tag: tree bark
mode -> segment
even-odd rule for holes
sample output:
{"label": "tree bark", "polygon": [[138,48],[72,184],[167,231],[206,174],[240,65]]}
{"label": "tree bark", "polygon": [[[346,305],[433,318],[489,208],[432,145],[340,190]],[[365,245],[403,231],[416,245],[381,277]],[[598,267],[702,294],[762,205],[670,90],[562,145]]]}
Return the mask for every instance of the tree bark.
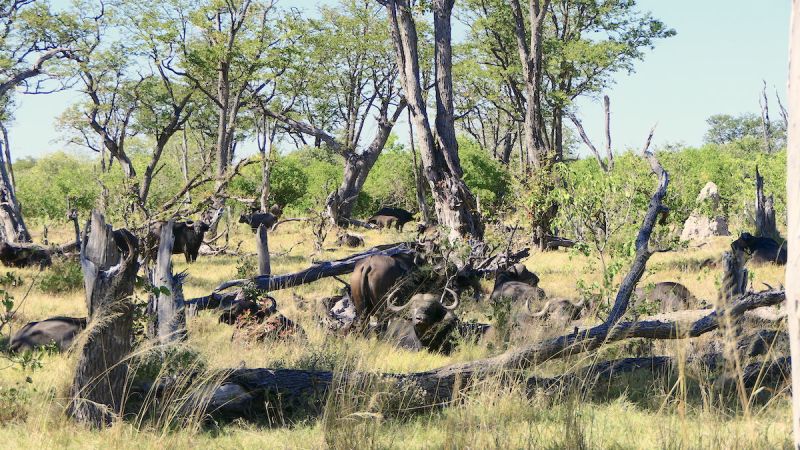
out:
{"label": "tree bark", "polygon": [[[787,153],[787,173],[788,261],[786,267],[786,278],[788,320],[791,354],[794,361],[800,361],[800,280],[796,275],[800,269],[800,0],[793,0],[792,5],[789,47],[788,106],[790,111],[788,128]],[[800,449],[800,387],[800,365],[792,365],[792,385],[795,387],[792,392],[794,447]]]}
{"label": "tree bark", "polygon": [[154,288],[159,289],[159,293],[151,293],[150,301],[153,306],[156,336],[160,344],[165,345],[186,339],[186,318],[184,310],[184,297],[182,289],[182,285],[185,275],[173,275],[171,258],[174,241],[173,228],[174,220],[170,220],[161,230],[156,266],[151,275],[151,284]]}
{"label": "tree bark", "polygon": [[12,172],[10,172],[11,162],[8,158],[10,154],[9,143],[7,136],[7,132],[4,125],[0,123],[0,131],[2,131],[3,138],[0,144],[3,148],[0,151],[0,223],[3,227],[0,231],[0,239],[11,244],[20,243],[32,243],[31,236],[24,221],[20,205],[16,196],[15,188],[12,176]]}
{"label": "tree bark", "polygon": [[418,161],[414,138],[411,112],[409,108],[408,115],[409,139],[409,144],[412,155],[412,159],[414,175],[416,200],[424,223],[430,225],[432,219],[425,195],[422,172]]}
{"label": "tree bark", "polygon": [[781,237],[777,229],[775,215],[773,195],[768,197],[763,193],[763,178],[760,174],[756,166],[756,174],[755,185],[756,189],[755,208],[755,235],[759,237],[768,237],[780,241]]}
{"label": "tree bark", "polygon": [[770,154],[773,150],[772,143],[771,124],[769,114],[768,99],[766,89],[766,81],[763,80],[763,88],[759,102],[761,109],[762,128],[765,147]]}
{"label": "tree bark", "polygon": [[610,99],[608,95],[604,95],[603,102],[604,100],[604,117],[606,144],[607,163],[608,171],[613,170],[614,164],[614,157],[612,148],[611,131],[610,121],[611,121],[610,103]]}
{"label": "tree bark", "polygon": [[515,25],[515,33],[520,61],[522,65],[526,96],[523,133],[527,156],[537,170],[547,166],[547,149],[542,135],[544,127],[541,99],[541,89],[543,72],[542,67],[542,36],[544,28],[544,19],[547,14],[550,0],[531,0],[529,7],[530,41],[528,42],[525,20],[519,0],[511,0],[510,4]]}
{"label": "tree bark", "polygon": [[81,251],[81,263],[84,273],[90,332],[80,354],[71,389],[69,412],[77,420],[94,427],[107,426],[121,412],[124,401],[124,387],[127,376],[127,366],[125,360],[132,348],[133,305],[131,301],[137,269],[138,244],[128,238],[124,239],[124,247],[118,248],[111,226],[106,224],[102,214],[93,210]]}
{"label": "tree bark", "polygon": [[452,79],[451,17],[453,0],[436,0],[432,2],[434,21],[434,38],[436,109],[436,138],[428,117],[420,77],[417,29],[408,0],[386,0],[392,36],[395,47],[401,83],[413,117],[424,168],[424,175],[430,186],[439,223],[451,230],[450,239],[471,237],[479,240],[483,239],[484,228],[476,209],[475,200],[462,178],[454,125]]}
{"label": "tree bark", "polygon": [[258,256],[259,276],[270,276],[271,274],[270,255],[267,228],[265,224],[260,224],[256,234],[256,244]]}

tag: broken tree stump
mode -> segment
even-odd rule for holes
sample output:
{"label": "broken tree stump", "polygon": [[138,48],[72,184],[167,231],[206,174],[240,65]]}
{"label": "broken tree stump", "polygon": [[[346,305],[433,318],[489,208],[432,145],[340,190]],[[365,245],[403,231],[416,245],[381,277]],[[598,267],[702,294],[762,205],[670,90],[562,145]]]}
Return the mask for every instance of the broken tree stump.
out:
{"label": "broken tree stump", "polygon": [[153,290],[150,297],[151,309],[154,321],[153,329],[156,339],[163,345],[183,340],[186,336],[186,319],[182,286],[186,274],[173,275],[171,257],[175,239],[173,232],[174,220],[170,220],[166,226],[161,228],[160,242],[158,250],[156,267],[151,273],[150,279]]}
{"label": "broken tree stump", "polygon": [[127,365],[124,361],[132,349],[133,305],[131,301],[137,270],[138,245],[124,233],[119,233],[123,242],[117,243],[111,226],[106,224],[103,215],[93,210],[82,245],[80,260],[84,275],[89,321],[86,343],[81,350],[70,393],[69,414],[79,421],[94,427],[108,426],[120,412],[124,402],[124,388],[127,375]]}
{"label": "broken tree stump", "polygon": [[782,240],[777,228],[776,223],[774,205],[774,199],[772,195],[768,196],[764,194],[763,186],[764,180],[757,167],[756,170],[756,178],[755,185],[756,189],[755,210],[755,236],[760,237],[766,237],[771,238],[779,242]]}

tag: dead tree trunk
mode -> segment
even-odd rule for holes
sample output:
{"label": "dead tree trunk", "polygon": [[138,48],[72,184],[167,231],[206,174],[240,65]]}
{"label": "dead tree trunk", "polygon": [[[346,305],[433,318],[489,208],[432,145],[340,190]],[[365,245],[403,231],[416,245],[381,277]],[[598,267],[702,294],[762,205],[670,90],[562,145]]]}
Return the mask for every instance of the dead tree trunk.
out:
{"label": "dead tree trunk", "polygon": [[71,388],[69,412],[77,420],[94,427],[107,426],[121,412],[124,401],[124,385],[127,375],[127,366],[124,360],[132,349],[133,306],[130,300],[134,287],[137,265],[138,245],[126,230],[118,234],[123,242],[115,243],[115,233],[99,212],[93,210],[81,251],[81,263],[84,273],[89,323],[88,339],[82,349]]}
{"label": "dead tree trunk", "polygon": [[722,258],[723,276],[723,280],[721,288],[719,292],[718,306],[729,304],[733,300],[744,294],[746,291],[748,279],[748,272],[744,265],[743,256],[730,252],[725,252]]}
{"label": "dead tree trunk", "polygon": [[265,224],[261,224],[258,229],[256,235],[259,271],[259,276],[271,276],[270,257],[267,228]]}
{"label": "dead tree trunk", "polygon": [[763,191],[763,178],[760,174],[758,168],[756,168],[756,178],[755,185],[756,189],[755,208],[755,235],[759,237],[768,237],[780,241],[781,237],[777,229],[775,215],[773,195],[767,197]]}
{"label": "dead tree trunk", "polygon": [[766,89],[766,81],[762,79],[763,83],[763,87],[759,102],[761,109],[761,113],[763,136],[766,150],[770,153],[772,152],[772,139],[770,117],[769,119],[768,99]]}
{"label": "dead tree trunk", "polygon": [[[28,243],[32,242],[31,236],[24,221],[22,214],[20,205],[17,199],[14,184],[9,169],[11,162],[7,159],[7,155],[11,152],[8,148],[8,140],[4,138],[0,143],[4,149],[0,149],[0,225],[2,225],[0,232],[0,239],[11,244],[18,243]],[[6,134],[5,127],[0,123],[4,137]]]}
{"label": "dead tree trunk", "polygon": [[[800,272],[800,0],[793,0],[789,46],[788,106],[791,113],[788,118],[787,165],[788,260],[786,268],[787,307],[791,354],[794,361],[800,361],[800,279],[794,275]],[[800,449],[800,387],[800,364],[794,364],[792,368],[792,392],[794,447]]]}
{"label": "dead tree trunk", "polygon": [[610,100],[608,95],[604,95],[604,111],[605,127],[606,143],[607,165],[608,171],[613,170],[614,164],[614,157],[612,147],[611,133],[610,122],[611,118],[610,105]]}
{"label": "dead tree trunk", "polygon": [[186,318],[184,308],[184,296],[182,290],[184,274],[173,275],[171,258],[174,241],[173,228],[174,220],[170,220],[166,226],[161,227],[161,231],[156,266],[151,275],[151,284],[154,289],[150,299],[153,313],[155,337],[163,345],[186,339]]}

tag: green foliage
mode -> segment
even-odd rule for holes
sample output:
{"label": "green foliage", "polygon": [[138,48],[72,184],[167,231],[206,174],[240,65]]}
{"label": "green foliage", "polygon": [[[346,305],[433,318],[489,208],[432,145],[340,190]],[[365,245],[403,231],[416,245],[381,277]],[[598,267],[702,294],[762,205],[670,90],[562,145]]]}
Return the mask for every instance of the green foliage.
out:
{"label": "green foliage", "polygon": [[411,153],[401,145],[391,138],[370,172],[352,213],[357,217],[366,217],[371,215],[380,208],[384,206],[391,206],[400,207],[410,211],[415,211],[417,206]]}
{"label": "green foliage", "polygon": [[246,256],[241,256],[237,258],[236,275],[237,279],[247,279],[252,278],[258,274],[258,268],[254,258]]}
{"label": "green foliage", "polygon": [[[756,149],[763,147],[763,128],[761,116],[753,113],[747,113],[738,115],[720,114],[713,115],[706,120],[709,127],[704,137],[705,143],[716,144],[746,143]],[[771,121],[772,148],[782,148],[786,142],[786,131],[784,121]]]}
{"label": "green foliage", "polygon": [[83,273],[79,262],[72,259],[55,259],[51,267],[45,270],[41,276],[37,287],[43,292],[50,294],[63,294],[76,291],[82,289],[84,285]]}
{"label": "green foliage", "polygon": [[489,213],[498,210],[503,204],[510,187],[511,182],[509,174],[501,164],[485,151],[481,149],[475,141],[469,140],[459,140],[459,155],[464,175],[464,181],[470,189],[472,194],[480,198],[482,210]]}
{"label": "green foliage", "polygon": [[17,184],[17,194],[23,210],[23,215],[53,220],[62,220],[67,210],[67,198],[73,199],[73,206],[82,211],[88,211],[93,207],[100,191],[100,186],[94,180],[93,165],[91,161],[74,155],[59,152],[42,157],[31,162],[27,162],[21,167],[15,167],[15,173]]}
{"label": "green foliage", "polygon": [[29,389],[25,386],[0,386],[0,424],[6,424],[16,422],[24,422],[27,417],[31,397]]}
{"label": "green foliage", "polygon": [[148,351],[138,353],[133,359],[130,365],[135,374],[134,383],[143,381],[150,382],[160,379],[167,379],[178,375],[182,381],[190,373],[200,373],[206,370],[207,363],[196,350],[178,346],[159,347]]}
{"label": "green foliage", "polygon": [[[279,156],[273,161],[270,171],[270,192],[271,202],[284,205],[296,206],[307,193],[309,181],[302,160],[290,154],[289,156]],[[237,195],[249,198],[259,198],[261,186],[261,164],[254,164],[244,169],[241,176],[234,178],[229,185],[230,190]]]}

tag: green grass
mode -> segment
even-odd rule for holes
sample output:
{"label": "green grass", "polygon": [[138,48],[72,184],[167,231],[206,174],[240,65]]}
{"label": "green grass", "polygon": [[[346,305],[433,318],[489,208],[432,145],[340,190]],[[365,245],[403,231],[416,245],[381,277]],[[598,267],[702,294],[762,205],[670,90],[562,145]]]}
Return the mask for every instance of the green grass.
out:
{"label": "green grass", "polygon": [[[519,384],[490,379],[463,394],[453,406],[406,417],[394,417],[382,403],[385,392],[378,386],[357,400],[346,393],[332,396],[322,417],[282,427],[270,427],[238,421],[201,427],[171,427],[151,421],[125,420],[103,431],[91,431],[69,420],[63,412],[76,358],[75,354],[45,355],[42,367],[33,371],[0,365],[0,407],[10,414],[0,414],[0,447],[5,448],[79,448],[83,449],[208,448],[554,448],[790,448],[791,440],[790,408],[786,393],[779,393],[767,401],[751,402],[745,410],[735,398],[718,398],[712,380],[690,366],[668,379],[637,376],[622,379],[596,396],[578,392],[527,396]],[[463,346],[450,356],[402,351],[385,343],[351,336],[341,338],[328,335],[314,320],[315,300],[336,293],[341,285],[331,278],[292,289],[274,292],[281,312],[304,327],[307,339],[285,342],[244,343],[231,341],[232,328],[217,323],[217,315],[207,311],[189,321],[190,338],[187,344],[210,369],[238,367],[280,367],[340,370],[344,367],[373,372],[407,372],[431,369],[448,363],[478,359],[496,353],[484,343]],[[643,282],[673,280],[686,284],[698,298],[715,299],[718,272],[680,270],[686,261],[720,255],[730,240],[721,238],[702,248],[655,255]],[[525,264],[541,276],[541,285],[551,296],[578,298],[577,279],[598,283],[600,279],[587,258],[562,252],[532,255]],[[82,290],[51,295],[35,288],[24,298],[31,283],[45,275],[27,269],[13,271],[25,279],[25,285],[10,289],[21,307],[13,325],[15,330],[26,322],[56,315],[86,315]],[[311,230],[290,222],[269,237],[272,253],[292,252],[272,258],[272,273],[287,273],[306,268],[312,259],[334,259],[352,253],[352,249],[338,249],[314,256]],[[187,298],[205,294],[220,282],[236,276],[237,256],[201,257],[197,263],[188,265],[176,254],[174,270],[190,273],[184,291]],[[625,356],[630,350],[623,343],[597,352],[547,364],[536,369],[536,375],[556,375],[599,359]],[[694,340],[654,344],[651,353],[684,356],[710,336]],[[754,268],[754,287],[760,288],[762,282],[777,285],[784,278],[781,267]],[[366,246],[412,238],[412,233],[366,231]],[[488,303],[466,301],[460,316],[487,322]],[[242,240],[242,252],[254,252],[253,237],[246,228],[240,227],[231,242]],[[51,230],[51,240],[68,239],[69,230]],[[333,247],[333,232],[325,248]],[[17,394],[7,394],[14,387]]]}

